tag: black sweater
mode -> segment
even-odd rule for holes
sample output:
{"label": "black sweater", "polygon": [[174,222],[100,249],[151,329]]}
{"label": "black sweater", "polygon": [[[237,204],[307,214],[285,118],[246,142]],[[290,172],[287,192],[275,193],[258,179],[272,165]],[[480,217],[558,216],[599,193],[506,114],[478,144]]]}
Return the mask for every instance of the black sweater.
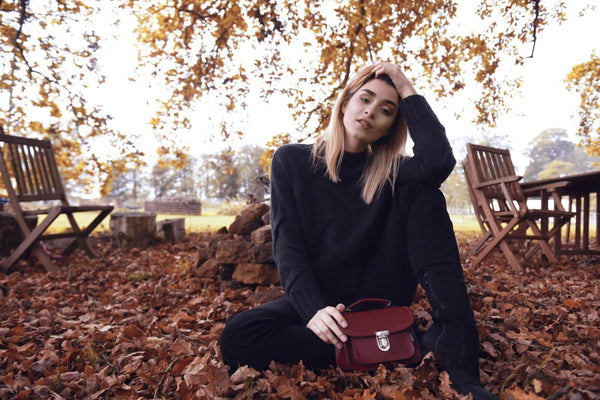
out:
{"label": "black sweater", "polygon": [[[382,233],[382,227],[390,217],[394,194],[388,184],[368,206],[362,199],[359,182],[367,157],[366,153],[344,153],[340,173],[341,182],[334,183],[327,177],[325,165],[314,165],[311,155],[311,145],[292,144],[280,147],[273,156],[271,172],[271,218],[274,240],[274,255],[283,289],[303,321],[307,322],[321,308],[351,299],[359,289],[367,260],[371,258],[386,258],[387,247],[377,246]],[[424,98],[417,94],[401,100],[399,110],[406,118],[414,145],[413,156],[402,161],[396,183],[396,191],[404,182],[415,181],[437,188],[451,172],[456,163],[444,129]],[[418,227],[405,227],[409,230]]]}

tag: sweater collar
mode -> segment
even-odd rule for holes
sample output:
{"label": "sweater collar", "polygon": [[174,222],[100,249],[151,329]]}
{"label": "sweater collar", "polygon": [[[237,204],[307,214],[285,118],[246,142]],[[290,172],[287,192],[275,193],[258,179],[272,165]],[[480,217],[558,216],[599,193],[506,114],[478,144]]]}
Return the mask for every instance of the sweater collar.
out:
{"label": "sweater collar", "polygon": [[368,152],[366,151],[359,153],[344,152],[343,155],[342,162],[340,170],[340,177],[343,182],[355,181],[359,179],[363,172],[367,159]]}

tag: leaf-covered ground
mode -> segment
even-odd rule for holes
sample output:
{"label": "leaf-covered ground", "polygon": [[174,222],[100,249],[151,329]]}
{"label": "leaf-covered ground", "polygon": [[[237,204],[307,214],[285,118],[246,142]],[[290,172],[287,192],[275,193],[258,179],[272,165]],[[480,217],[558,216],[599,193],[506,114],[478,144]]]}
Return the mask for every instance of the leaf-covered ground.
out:
{"label": "leaf-covered ground", "polygon": [[[447,374],[438,372],[429,356],[416,368],[379,369],[376,373],[344,373],[335,369],[312,371],[300,366],[272,365],[269,371],[259,372],[246,367],[230,372],[219,357],[218,338],[228,316],[280,295],[280,288],[248,287],[215,278],[202,278],[196,275],[197,244],[208,237],[199,233],[178,244],[159,244],[146,249],[113,249],[107,239],[100,240],[96,249],[100,257],[90,260],[78,254],[58,261],[61,272],[52,276],[38,266],[22,263],[15,273],[0,276],[0,399],[48,399],[229,398],[252,399],[257,398],[408,399],[461,398],[450,388]],[[504,399],[600,399],[600,299],[598,258],[593,257],[564,259],[561,265],[531,267],[520,273],[513,273],[499,254],[476,268],[471,267],[467,254],[476,236],[458,235],[467,282],[481,337],[481,372],[483,384]],[[422,326],[429,324],[428,304],[420,290],[413,308]]]}

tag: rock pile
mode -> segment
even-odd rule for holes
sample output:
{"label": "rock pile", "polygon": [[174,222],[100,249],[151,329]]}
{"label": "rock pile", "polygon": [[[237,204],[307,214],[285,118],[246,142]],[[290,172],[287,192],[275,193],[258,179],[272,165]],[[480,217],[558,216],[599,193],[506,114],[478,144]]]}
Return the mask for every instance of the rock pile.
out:
{"label": "rock pile", "polygon": [[219,276],[227,281],[231,279],[246,284],[270,285],[279,283],[277,269],[273,259],[269,206],[263,203],[252,203],[241,211],[236,217],[228,229],[223,228],[215,234],[209,242],[202,243],[199,250],[198,271],[199,275],[208,277]]}

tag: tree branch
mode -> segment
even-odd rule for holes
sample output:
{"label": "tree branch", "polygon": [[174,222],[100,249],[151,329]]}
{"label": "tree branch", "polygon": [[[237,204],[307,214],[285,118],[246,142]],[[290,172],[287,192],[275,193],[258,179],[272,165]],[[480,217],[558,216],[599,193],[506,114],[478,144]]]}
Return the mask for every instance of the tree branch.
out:
{"label": "tree branch", "polygon": [[[366,42],[366,46],[370,62],[374,64],[374,57],[373,52],[368,33],[367,32],[367,28],[368,24],[366,23],[365,22],[365,27],[363,30],[363,34]],[[360,8],[361,20],[365,18],[365,10],[364,3],[362,0],[360,4]]]}
{"label": "tree branch", "polygon": [[[308,125],[309,122],[314,114],[319,114],[319,122],[316,131],[324,130],[323,123],[327,118],[323,113],[325,109],[323,105],[334,99],[338,92],[346,86],[351,74],[351,68],[356,48],[356,41],[360,34],[361,30],[365,30],[362,21],[357,24],[353,31],[349,30],[348,38],[350,42],[342,80],[341,79],[336,87],[331,90],[329,96],[318,105],[308,112],[304,122],[304,126]],[[361,17],[365,16],[364,0],[359,1]],[[368,43],[368,38],[365,31],[365,37]],[[306,137],[311,137],[312,133]],[[327,116],[331,119],[331,115]]]}
{"label": "tree branch", "polygon": [[202,20],[211,19],[215,18],[219,16],[217,13],[208,14],[204,15],[192,10],[181,8],[176,8],[177,12],[182,13],[186,13],[194,16],[198,19]]}
{"label": "tree branch", "polygon": [[29,63],[25,55],[24,49],[22,47],[19,43],[19,38],[22,33],[24,24],[27,17],[27,9],[29,0],[19,0],[20,8],[19,27],[16,33],[14,38],[13,43],[19,52],[28,69],[28,74],[30,78],[32,77],[33,69]]}
{"label": "tree branch", "polygon": [[[39,71],[36,71],[31,65],[26,57],[24,48],[20,44],[19,39],[23,32],[24,25],[27,19],[27,11],[29,4],[29,0],[19,0],[20,9],[19,10],[19,25],[17,31],[13,40],[13,44],[17,50],[26,66],[28,75],[32,80],[34,73],[42,77],[42,79],[63,89],[66,91],[69,98],[69,103],[73,111],[75,108],[74,99],[75,95],[81,103],[85,105],[85,100],[80,96],[73,94],[69,87]],[[76,133],[81,143],[86,143],[80,133],[78,127],[83,124],[80,117],[74,112],[76,123]],[[93,162],[101,172],[107,172],[100,162],[92,151]],[[90,116],[86,113],[84,118],[88,118]]]}
{"label": "tree branch", "polygon": [[348,58],[346,64],[345,75],[343,81],[339,86],[344,87],[348,81],[350,77],[350,71],[355,50],[355,41],[358,37],[361,31],[364,27],[362,20],[365,14],[364,4],[364,0],[359,0],[359,6],[361,14],[361,20],[358,24],[354,30],[353,35],[349,35],[350,42],[350,46]]}
{"label": "tree branch", "polygon": [[539,17],[540,9],[539,0],[532,0],[534,4],[534,6],[535,16],[532,24],[533,26],[533,45],[532,49],[531,54],[528,58],[533,58],[535,50],[537,39],[537,30],[539,21]]}
{"label": "tree branch", "polygon": [[372,47],[370,43],[369,37],[366,29],[363,30],[363,31],[365,39],[370,62],[372,63],[376,62],[374,60],[374,56]]}

